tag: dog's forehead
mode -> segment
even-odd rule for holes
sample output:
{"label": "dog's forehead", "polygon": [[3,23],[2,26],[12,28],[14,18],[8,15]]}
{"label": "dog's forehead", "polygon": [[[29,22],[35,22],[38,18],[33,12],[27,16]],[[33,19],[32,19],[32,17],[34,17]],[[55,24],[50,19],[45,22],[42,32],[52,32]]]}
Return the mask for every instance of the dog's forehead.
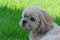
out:
{"label": "dog's forehead", "polygon": [[23,15],[28,16],[33,16],[31,15],[35,16],[33,15],[38,15],[38,12],[37,11],[33,11],[32,9],[32,11],[28,10],[28,13],[26,10],[23,14]]}
{"label": "dog's forehead", "polygon": [[43,10],[41,8],[37,7],[29,7],[23,10],[23,17],[25,15],[26,16],[37,15],[39,14],[40,10]]}
{"label": "dog's forehead", "polygon": [[27,12],[23,14],[25,15],[23,16],[28,16],[26,17],[31,16],[37,16],[39,14],[32,12]]}

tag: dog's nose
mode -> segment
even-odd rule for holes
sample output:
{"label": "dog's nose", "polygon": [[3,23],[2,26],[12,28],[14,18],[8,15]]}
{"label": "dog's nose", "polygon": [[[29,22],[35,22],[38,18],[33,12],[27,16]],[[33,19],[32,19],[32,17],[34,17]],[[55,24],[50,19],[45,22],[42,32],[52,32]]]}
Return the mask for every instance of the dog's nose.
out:
{"label": "dog's nose", "polygon": [[22,23],[25,24],[28,22],[25,20],[23,20]]}

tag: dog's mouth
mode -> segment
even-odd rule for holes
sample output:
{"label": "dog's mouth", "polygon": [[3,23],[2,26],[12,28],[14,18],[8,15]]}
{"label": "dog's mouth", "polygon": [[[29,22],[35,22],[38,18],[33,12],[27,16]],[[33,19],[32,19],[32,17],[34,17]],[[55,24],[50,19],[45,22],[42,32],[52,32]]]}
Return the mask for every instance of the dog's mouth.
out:
{"label": "dog's mouth", "polygon": [[21,26],[24,27],[26,27],[27,24],[23,24],[22,22]]}
{"label": "dog's mouth", "polygon": [[28,23],[26,24],[22,24],[22,27],[30,31],[34,30],[33,29],[32,26],[28,25]]}
{"label": "dog's mouth", "polygon": [[22,27],[25,27],[26,25],[27,24],[22,24]]}

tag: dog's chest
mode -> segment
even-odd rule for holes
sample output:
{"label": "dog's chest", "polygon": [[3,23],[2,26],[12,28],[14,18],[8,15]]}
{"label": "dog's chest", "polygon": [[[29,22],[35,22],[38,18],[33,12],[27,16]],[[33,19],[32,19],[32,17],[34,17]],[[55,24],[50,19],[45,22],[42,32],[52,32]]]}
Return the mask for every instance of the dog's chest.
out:
{"label": "dog's chest", "polygon": [[35,34],[32,34],[31,32],[29,39],[30,37],[30,40],[38,40],[42,38],[42,35],[37,34],[39,35]]}
{"label": "dog's chest", "polygon": [[30,36],[30,40],[39,40],[41,38],[39,37],[35,36],[37,37]]}

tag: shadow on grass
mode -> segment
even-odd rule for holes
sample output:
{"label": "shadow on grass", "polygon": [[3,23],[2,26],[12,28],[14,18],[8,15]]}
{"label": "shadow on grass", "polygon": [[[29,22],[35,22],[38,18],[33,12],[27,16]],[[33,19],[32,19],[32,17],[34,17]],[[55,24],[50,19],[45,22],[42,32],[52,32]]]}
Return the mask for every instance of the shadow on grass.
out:
{"label": "shadow on grass", "polygon": [[60,17],[57,16],[57,17],[53,19],[55,23],[58,23],[56,24],[60,25]]}

